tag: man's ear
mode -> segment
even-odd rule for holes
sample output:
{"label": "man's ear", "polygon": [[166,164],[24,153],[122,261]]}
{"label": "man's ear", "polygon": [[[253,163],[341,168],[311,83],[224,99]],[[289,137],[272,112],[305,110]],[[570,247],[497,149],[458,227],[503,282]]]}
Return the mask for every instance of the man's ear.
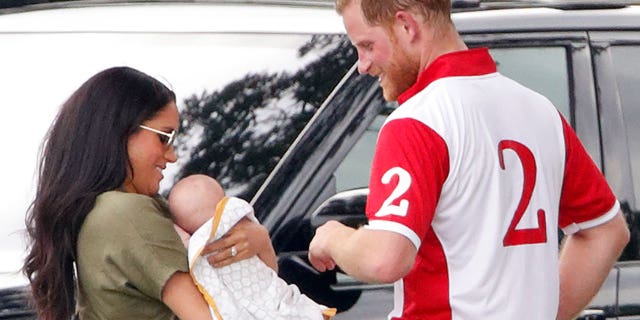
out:
{"label": "man's ear", "polygon": [[407,40],[411,42],[415,41],[420,35],[420,25],[419,21],[417,21],[415,15],[408,11],[397,11],[395,15],[394,26],[397,32]]}

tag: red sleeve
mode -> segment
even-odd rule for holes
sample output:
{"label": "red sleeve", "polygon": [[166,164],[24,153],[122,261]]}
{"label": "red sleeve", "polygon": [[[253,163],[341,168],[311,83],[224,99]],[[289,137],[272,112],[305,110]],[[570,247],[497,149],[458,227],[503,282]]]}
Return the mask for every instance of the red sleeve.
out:
{"label": "red sleeve", "polygon": [[449,172],[449,166],[448,153],[445,141],[434,131],[424,124],[416,120],[408,118],[403,118],[390,121],[384,125],[380,132],[372,165],[371,178],[369,186],[370,190],[367,203],[367,215],[370,221],[375,220],[383,220],[397,222],[411,229],[422,239],[429,228],[432,221],[443,184]]}
{"label": "red sleeve", "polygon": [[560,205],[559,226],[563,228],[573,223],[580,223],[595,219],[607,213],[615,205],[616,199],[604,176],[590,157],[579,140],[576,134],[564,118],[562,118],[566,149],[566,159],[563,186],[561,196]]}

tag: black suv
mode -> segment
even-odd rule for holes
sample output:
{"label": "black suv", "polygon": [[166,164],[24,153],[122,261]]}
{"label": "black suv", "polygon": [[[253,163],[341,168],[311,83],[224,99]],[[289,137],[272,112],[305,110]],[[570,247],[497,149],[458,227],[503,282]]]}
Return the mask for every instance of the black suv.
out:
{"label": "black suv", "polygon": [[[631,230],[631,241],[586,313],[585,318],[640,319],[640,142],[640,5],[613,1],[587,1],[476,3],[465,1],[454,15],[454,21],[469,47],[489,47],[500,72],[547,96],[571,123],[592,157],[602,170],[620,201]],[[319,300],[346,308],[366,286],[340,275],[315,273],[304,258],[315,227],[330,219],[336,219],[353,226],[365,224],[364,209],[367,194],[368,174],[376,136],[383,120],[396,106],[383,101],[376,81],[370,77],[358,75],[355,66],[331,94],[278,164],[253,200],[263,222],[270,230],[279,256],[282,276],[297,283],[306,291]]]}
{"label": "black suv", "polygon": [[[232,194],[252,201],[259,219],[269,229],[278,257],[281,277],[299,286],[301,290],[319,302],[345,310],[357,305],[367,305],[366,299],[358,303],[363,292],[381,288],[360,283],[339,272],[317,273],[306,260],[308,245],[316,227],[329,219],[336,219],[353,226],[365,224],[364,207],[367,195],[368,175],[377,133],[384,119],[397,105],[383,101],[376,79],[357,74],[355,52],[344,34],[314,34],[299,50],[302,55],[314,49],[323,53],[296,73],[275,75],[249,74],[217,91],[194,96],[183,101],[181,132],[186,132],[179,140],[194,147],[182,150],[181,157],[189,160],[181,164],[175,178],[193,173],[205,173],[219,178]],[[603,171],[621,202],[632,233],[631,241],[583,319],[640,319],[640,213],[640,130],[640,15],[640,5],[627,1],[532,1],[480,2],[467,0],[454,2],[454,21],[469,47],[489,47],[500,72],[547,96],[572,124],[591,156]],[[23,300],[27,293],[22,287],[0,290],[0,319],[15,319],[33,316]],[[285,103],[293,107],[265,118],[261,112],[272,107],[276,98],[287,95]],[[332,0],[304,1],[307,6],[331,7]],[[258,135],[261,121],[279,122]]]}

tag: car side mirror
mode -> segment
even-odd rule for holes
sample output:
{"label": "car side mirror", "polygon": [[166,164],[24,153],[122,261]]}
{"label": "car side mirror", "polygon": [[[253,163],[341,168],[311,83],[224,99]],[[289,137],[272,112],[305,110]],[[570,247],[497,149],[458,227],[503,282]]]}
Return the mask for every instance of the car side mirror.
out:
{"label": "car side mirror", "polygon": [[369,192],[368,188],[361,188],[340,192],[326,200],[311,214],[311,229],[314,230],[323,224],[330,220],[336,220],[348,226],[357,228],[367,223],[367,219],[365,213],[366,200]]}
{"label": "car side mirror", "polygon": [[363,290],[357,289],[337,290],[333,287],[337,282],[336,271],[319,272],[310,265],[306,256],[290,255],[278,257],[279,276],[288,283],[297,285],[302,292],[318,303],[336,308],[340,311],[348,310],[357,302]]}
{"label": "car side mirror", "polygon": [[606,319],[605,314],[603,310],[591,309],[587,309],[583,311],[582,311],[578,317],[577,316],[576,320],[604,320]]}

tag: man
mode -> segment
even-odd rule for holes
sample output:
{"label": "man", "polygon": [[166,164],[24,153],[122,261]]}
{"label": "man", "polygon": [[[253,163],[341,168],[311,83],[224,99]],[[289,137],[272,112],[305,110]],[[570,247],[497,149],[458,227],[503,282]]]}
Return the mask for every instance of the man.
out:
{"label": "man", "polygon": [[[630,237],[616,197],[570,127],[547,99],[496,72],[496,66],[485,48],[468,50],[451,22],[449,0],[338,0],[337,5],[350,39],[358,50],[358,71],[378,77],[385,99],[399,101],[399,107],[389,117],[380,131],[372,167],[367,206],[368,226],[355,230],[333,220],[318,228],[309,248],[309,259],[316,269],[322,271],[339,267],[356,278],[369,282],[395,282],[394,310],[389,314],[389,319],[569,319],[581,311],[595,294]],[[558,225],[568,235],[559,258],[557,232]]]}

